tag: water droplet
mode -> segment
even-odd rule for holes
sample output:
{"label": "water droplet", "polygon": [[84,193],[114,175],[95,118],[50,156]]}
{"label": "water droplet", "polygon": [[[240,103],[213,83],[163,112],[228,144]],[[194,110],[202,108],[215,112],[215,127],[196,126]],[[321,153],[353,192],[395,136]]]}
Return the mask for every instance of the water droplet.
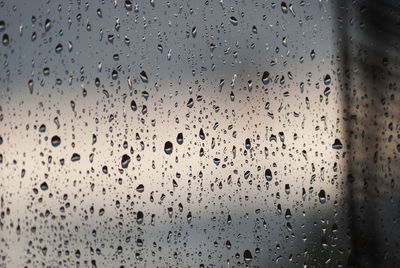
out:
{"label": "water droplet", "polygon": [[131,160],[131,157],[129,155],[125,154],[122,156],[121,163],[122,168],[127,168]]}
{"label": "water droplet", "polygon": [[291,219],[292,215],[290,209],[286,209],[285,216],[285,217],[287,220]]}
{"label": "water droplet", "polygon": [[194,102],[193,98],[190,98],[188,101],[187,106],[188,108],[192,108],[194,104]]}
{"label": "water droplet", "polygon": [[289,7],[289,9],[293,16],[296,16],[296,13],[295,12],[292,4],[290,4]]}
{"label": "water droplet", "polygon": [[312,60],[314,59],[316,54],[314,50],[314,49],[310,52],[310,56]]}
{"label": "water droplet", "polygon": [[267,181],[271,181],[272,179],[272,173],[270,169],[266,169],[265,172],[265,177]]}
{"label": "water droplet", "polygon": [[63,47],[61,43],[57,44],[57,45],[55,49],[56,53],[61,53],[63,49]]}
{"label": "water droplet", "polygon": [[290,194],[290,185],[289,184],[285,184],[285,192],[286,194]]}
{"label": "water droplet", "polygon": [[193,38],[196,37],[197,33],[197,29],[198,28],[194,27],[192,29],[192,36]]}
{"label": "water droplet", "polygon": [[327,98],[331,92],[330,88],[328,87],[324,90],[324,94]]}
{"label": "water droplet", "polygon": [[8,45],[9,43],[9,38],[8,34],[4,34],[2,38],[2,42],[4,45]]}
{"label": "water droplet", "polygon": [[230,93],[230,98],[232,102],[235,100],[235,96],[233,92]]}
{"label": "water droplet", "polygon": [[136,189],[139,193],[142,193],[144,190],[144,186],[145,185],[141,184],[137,186]]}
{"label": "water droplet", "polygon": [[243,255],[244,257],[244,261],[248,264],[250,264],[252,261],[252,255],[250,251],[251,250],[245,250]]}
{"label": "water droplet", "polygon": [[45,31],[49,31],[49,30],[51,27],[51,20],[50,19],[46,19],[45,22]]}
{"label": "water droplet", "polygon": [[132,9],[132,2],[128,0],[125,0],[125,8],[129,11],[133,10]]}
{"label": "water droplet", "polygon": [[170,48],[167,53],[167,60],[169,61],[171,59],[171,55],[172,51]]}
{"label": "water droplet", "polygon": [[32,79],[31,78],[28,82],[28,86],[30,94],[34,93],[33,92],[33,87],[34,83]]}
{"label": "water droplet", "polygon": [[169,155],[170,154],[172,153],[173,149],[173,144],[169,141],[167,141],[164,146],[164,152]]}
{"label": "water droplet", "polygon": [[112,79],[115,80],[118,78],[118,72],[115,70],[113,70],[112,73]]}
{"label": "water droplet", "polygon": [[142,211],[138,211],[137,214],[137,218],[136,220],[138,224],[139,224],[143,223],[144,217],[144,215]]}
{"label": "water droplet", "polygon": [[224,79],[221,79],[219,83],[220,90],[221,89],[222,89],[223,86],[225,81]]}
{"label": "water droplet", "polygon": [[37,37],[37,36],[36,32],[33,32],[31,38],[32,41],[35,41]]}
{"label": "water droplet", "polygon": [[324,83],[325,85],[329,85],[331,82],[331,78],[329,74],[328,74],[326,75],[325,75],[324,79]]}
{"label": "water droplet", "polygon": [[104,208],[101,208],[99,211],[99,216],[103,216],[105,211]]}
{"label": "water droplet", "polygon": [[318,194],[320,202],[322,203],[320,204],[324,204],[326,201],[326,195],[324,190],[320,190],[319,194]]}
{"label": "water droplet", "polygon": [[132,110],[132,111],[136,111],[137,109],[137,105],[135,101],[133,100],[132,100],[130,105]]}
{"label": "water droplet", "polygon": [[286,47],[287,47],[287,37],[286,36],[282,38],[282,45]]}
{"label": "water droplet", "polygon": [[148,82],[148,77],[145,71],[141,71],[140,73],[140,77],[143,82],[146,83]]}
{"label": "water droplet", "polygon": [[204,140],[205,139],[205,135],[203,129],[201,128],[199,132],[199,135],[200,139]]}
{"label": "water droplet", "polygon": [[246,138],[245,143],[245,147],[248,151],[251,147],[251,142],[249,138]]}
{"label": "water droplet", "polygon": [[269,80],[269,77],[270,75],[268,71],[265,71],[262,76],[262,81],[264,85],[268,84]]}
{"label": "water droplet", "polygon": [[238,24],[238,20],[233,16],[230,17],[230,21],[233,25],[237,25]]}
{"label": "water droplet", "polygon": [[248,90],[251,91],[253,87],[253,85],[252,80],[248,80]]}
{"label": "water droplet", "polygon": [[183,133],[178,133],[177,138],[177,142],[179,145],[183,144]]}
{"label": "water droplet", "polygon": [[59,136],[55,135],[56,136],[53,136],[51,140],[51,144],[55,147],[59,146],[61,142],[61,140]]}
{"label": "water droplet", "polygon": [[283,13],[287,13],[288,12],[288,8],[286,2],[283,1],[281,4],[281,8]]}
{"label": "water droplet", "polygon": [[46,182],[43,182],[43,184],[42,182],[40,186],[41,190],[45,191],[48,190],[48,186]]}
{"label": "water droplet", "polygon": [[43,123],[39,128],[39,132],[43,133],[44,132],[46,131],[46,127]]}
{"label": "water droplet", "polygon": [[338,149],[336,150],[342,149],[343,146],[342,145],[341,141],[339,139],[335,139],[335,140],[332,146],[333,149]]}
{"label": "water droplet", "polygon": [[80,159],[80,155],[76,153],[73,153],[72,158],[71,156],[71,161],[74,162],[81,160]]}

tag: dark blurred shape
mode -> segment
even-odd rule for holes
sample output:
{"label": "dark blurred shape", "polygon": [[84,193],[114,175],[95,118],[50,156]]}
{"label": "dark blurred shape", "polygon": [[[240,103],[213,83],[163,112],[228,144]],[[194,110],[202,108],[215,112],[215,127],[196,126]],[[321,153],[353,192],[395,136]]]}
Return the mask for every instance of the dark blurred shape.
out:
{"label": "dark blurred shape", "polygon": [[343,106],[345,117],[346,144],[348,172],[347,176],[349,219],[349,233],[351,244],[347,267],[400,267],[399,247],[400,235],[399,225],[400,213],[400,202],[398,185],[400,178],[400,168],[399,153],[395,150],[400,138],[399,132],[400,104],[397,89],[400,76],[399,55],[400,27],[400,2],[396,0],[375,1],[377,0],[355,1],[342,0],[336,5],[337,25],[339,42],[338,46],[340,66],[339,81],[343,96]]}

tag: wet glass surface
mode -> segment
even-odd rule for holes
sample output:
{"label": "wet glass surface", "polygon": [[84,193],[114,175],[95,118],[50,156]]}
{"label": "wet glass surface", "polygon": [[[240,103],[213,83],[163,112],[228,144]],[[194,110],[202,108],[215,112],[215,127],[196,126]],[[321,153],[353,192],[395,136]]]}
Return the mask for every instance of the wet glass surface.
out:
{"label": "wet glass surface", "polygon": [[0,267],[362,267],[397,267],[400,234],[396,228],[400,212],[398,190],[400,142],[399,99],[397,91],[399,61],[398,8],[389,1],[379,8],[369,1],[355,3],[322,1],[267,2],[261,1],[61,1],[26,1],[0,2],[1,69],[0,91]]}

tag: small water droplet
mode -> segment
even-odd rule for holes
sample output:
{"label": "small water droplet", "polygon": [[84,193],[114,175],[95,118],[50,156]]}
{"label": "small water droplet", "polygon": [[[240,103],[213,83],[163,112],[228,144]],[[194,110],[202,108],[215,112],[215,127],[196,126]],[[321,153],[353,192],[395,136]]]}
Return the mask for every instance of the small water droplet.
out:
{"label": "small water droplet", "polygon": [[314,49],[310,52],[310,56],[312,60],[314,59],[316,54],[314,50]]}
{"label": "small water droplet", "polygon": [[178,133],[177,138],[177,142],[179,145],[183,144],[183,133]]}
{"label": "small water droplet", "polygon": [[9,43],[9,38],[8,34],[5,33],[2,38],[2,42],[4,45],[8,45]]}
{"label": "small water droplet", "polygon": [[196,37],[197,33],[197,29],[198,28],[194,27],[192,29],[192,36],[193,38]]}
{"label": "small water droplet", "polygon": [[30,94],[34,93],[33,92],[33,87],[34,83],[32,79],[31,78],[28,82],[28,86]]}

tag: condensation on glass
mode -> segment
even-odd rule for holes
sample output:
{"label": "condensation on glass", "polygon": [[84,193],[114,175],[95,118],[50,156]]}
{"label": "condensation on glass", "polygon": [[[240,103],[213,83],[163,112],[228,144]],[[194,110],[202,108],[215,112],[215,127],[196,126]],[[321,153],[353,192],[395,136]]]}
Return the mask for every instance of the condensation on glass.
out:
{"label": "condensation on glass", "polygon": [[[355,67],[348,71],[344,45],[350,36],[341,37],[343,26],[362,23],[358,16],[342,18],[339,4],[328,1],[175,1],[79,1],[21,1],[0,2],[0,259],[0,267],[347,267],[354,255],[353,218],[364,217],[361,192],[363,167],[380,170],[389,195],[395,191],[395,179],[399,174],[399,102],[392,85],[370,104],[366,81],[349,75],[358,73]],[[373,129],[382,138],[381,147],[375,147],[376,140],[364,139],[365,124],[373,125],[373,120],[386,130]],[[394,195],[383,213],[391,223],[399,217],[399,198]],[[380,118],[364,116],[374,104],[386,103]],[[368,161],[359,156],[364,150],[354,148],[358,143],[376,153],[379,164],[365,152]],[[389,246],[388,259],[399,249],[398,243]],[[387,57],[383,66],[394,69]]]}

